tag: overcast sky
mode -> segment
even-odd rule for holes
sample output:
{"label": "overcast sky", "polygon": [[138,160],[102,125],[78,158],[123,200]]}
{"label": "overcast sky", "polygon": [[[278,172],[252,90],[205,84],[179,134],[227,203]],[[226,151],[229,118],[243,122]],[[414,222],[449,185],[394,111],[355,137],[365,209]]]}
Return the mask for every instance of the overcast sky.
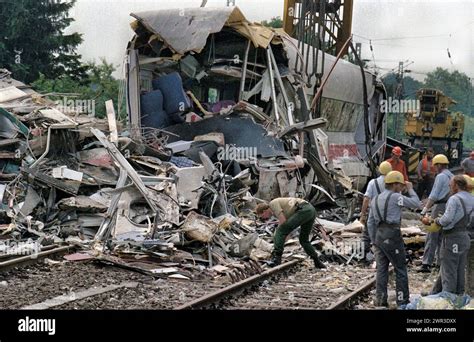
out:
{"label": "overcast sky", "polygon": [[[362,43],[362,58],[374,60],[382,75],[398,65],[398,61],[407,60],[415,62],[409,67],[413,72],[413,77],[422,80],[425,73],[438,66],[467,73],[470,77],[474,79],[474,1],[404,0],[393,1],[379,0],[355,0],[353,22],[354,41]],[[129,24],[132,20],[129,14],[135,11],[181,7],[198,7],[202,0],[78,0],[71,14],[76,20],[71,29],[83,34],[84,41],[78,50],[86,61],[104,57],[110,62],[121,66],[127,43],[133,34]],[[236,0],[236,5],[240,7],[250,21],[259,21],[282,15],[284,0]],[[208,0],[207,7],[225,6],[228,0]],[[370,50],[370,40],[372,40],[373,54]],[[447,56],[449,48],[451,59]]]}

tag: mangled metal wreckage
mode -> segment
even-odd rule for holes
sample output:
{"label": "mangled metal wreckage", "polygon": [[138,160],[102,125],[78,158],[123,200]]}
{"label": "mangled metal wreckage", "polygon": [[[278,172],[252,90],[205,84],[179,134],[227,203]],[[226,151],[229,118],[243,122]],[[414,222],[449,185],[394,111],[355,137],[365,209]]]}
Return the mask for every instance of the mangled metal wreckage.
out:
{"label": "mangled metal wreckage", "polygon": [[[271,251],[272,228],[276,222],[262,224],[257,221],[252,210],[259,201],[282,196],[303,197],[316,204],[347,197],[364,186],[370,172],[367,162],[383,156],[385,121],[376,104],[384,95],[373,76],[343,59],[337,63],[325,86],[318,113],[310,109],[317,88],[315,76],[311,69],[301,66],[311,64],[311,57],[306,58],[296,41],[281,31],[248,22],[239,9],[235,8],[168,10],[132,14],[135,35],[128,45],[127,88],[128,129],[117,128],[112,105],[108,104],[107,121],[67,112],[21,83],[0,75],[0,122],[0,146],[7,146],[10,161],[1,160],[0,187],[2,202],[0,210],[0,238],[11,237],[15,242],[38,236],[40,244],[78,244],[99,259],[130,267],[137,262],[151,274],[161,274],[156,259],[190,267],[189,263],[235,265],[235,258],[266,259]],[[326,230],[339,236],[360,231],[360,224],[334,227],[324,224]],[[324,78],[337,58],[325,54]],[[313,244],[332,245],[331,241],[321,233],[313,239]],[[351,252],[346,256],[333,253],[341,263],[351,261]],[[21,156],[10,156],[20,145]],[[363,91],[363,77],[367,86]]]}
{"label": "mangled metal wreckage", "polygon": [[[214,163],[219,161],[228,175],[235,176],[246,169],[256,182],[252,189],[255,197],[266,200],[281,196],[299,196],[316,202],[336,197],[355,189],[362,190],[371,174],[368,161],[378,161],[383,155],[386,126],[378,105],[385,93],[373,75],[365,72],[367,98],[364,99],[363,81],[360,68],[342,59],[338,62],[323,91],[319,116],[309,109],[315,93],[316,78],[310,67],[305,69],[303,64],[313,64],[298,47],[298,42],[281,31],[248,22],[238,7],[213,9],[203,8],[151,11],[131,14],[136,20],[131,24],[136,34],[128,45],[127,86],[129,119],[135,135],[146,134],[150,128],[160,130],[171,146],[185,146],[182,154],[197,162],[201,162],[195,150],[204,150]],[[238,162],[222,159],[218,152],[230,146],[239,151],[256,151],[256,158],[241,158]],[[329,75],[331,65],[337,62],[335,57],[325,54],[324,75]]]}

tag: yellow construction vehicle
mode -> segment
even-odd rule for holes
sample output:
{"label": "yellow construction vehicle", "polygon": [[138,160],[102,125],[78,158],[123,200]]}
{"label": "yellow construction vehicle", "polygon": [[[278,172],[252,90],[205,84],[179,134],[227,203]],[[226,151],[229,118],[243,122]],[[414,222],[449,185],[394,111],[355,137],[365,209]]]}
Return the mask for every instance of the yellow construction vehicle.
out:
{"label": "yellow construction vehicle", "polygon": [[408,138],[409,144],[418,149],[433,148],[435,153],[441,153],[446,155],[450,160],[450,166],[456,166],[461,162],[463,148],[462,143],[464,128],[464,115],[459,112],[452,112],[448,109],[457,102],[446,95],[441,91],[436,89],[422,88],[417,91],[418,110],[407,113],[405,124],[405,133]]}

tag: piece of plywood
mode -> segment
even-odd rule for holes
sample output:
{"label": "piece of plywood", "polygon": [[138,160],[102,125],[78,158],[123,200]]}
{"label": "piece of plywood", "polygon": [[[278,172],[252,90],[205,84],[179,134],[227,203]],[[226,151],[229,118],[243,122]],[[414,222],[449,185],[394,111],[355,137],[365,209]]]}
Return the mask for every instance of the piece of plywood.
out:
{"label": "piece of plywood", "polygon": [[108,292],[121,288],[134,288],[138,286],[138,282],[128,282],[118,285],[110,285],[106,287],[98,288],[91,288],[84,291],[77,292],[52,298],[40,303],[35,304],[27,306],[22,308],[22,310],[45,310],[71,302],[84,299],[89,297]]}
{"label": "piece of plywood", "polygon": [[27,93],[26,93],[19,89],[13,86],[9,87],[8,87],[1,89],[0,90],[0,103],[8,102],[24,97],[28,96]]}

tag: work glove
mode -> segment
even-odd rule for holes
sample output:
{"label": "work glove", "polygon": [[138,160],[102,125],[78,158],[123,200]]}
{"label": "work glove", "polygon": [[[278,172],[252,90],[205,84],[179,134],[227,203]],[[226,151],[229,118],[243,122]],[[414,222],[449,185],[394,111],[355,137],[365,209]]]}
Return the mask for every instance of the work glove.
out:
{"label": "work glove", "polygon": [[427,213],[428,209],[427,207],[423,207],[422,211],[421,212],[422,217],[423,216]]}
{"label": "work glove", "polygon": [[431,233],[438,232],[441,228],[440,224],[439,226],[434,220],[430,225],[424,225],[424,230]]}

